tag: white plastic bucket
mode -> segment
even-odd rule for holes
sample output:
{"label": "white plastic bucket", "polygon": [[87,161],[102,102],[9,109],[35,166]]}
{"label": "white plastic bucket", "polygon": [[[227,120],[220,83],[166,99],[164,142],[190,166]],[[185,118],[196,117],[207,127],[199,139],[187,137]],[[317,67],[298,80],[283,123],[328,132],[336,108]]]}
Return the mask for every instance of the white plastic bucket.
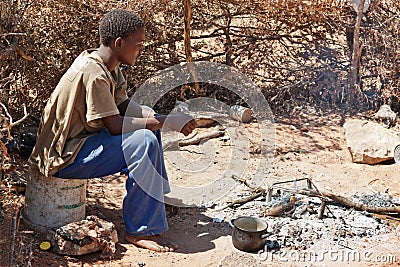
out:
{"label": "white plastic bucket", "polygon": [[25,197],[25,203],[22,215],[23,218],[30,228],[42,232],[60,227],[69,223],[79,221],[85,219],[85,210],[87,179],[65,179],[54,177],[47,177],[40,174],[38,170],[30,168],[30,176],[27,185]]}

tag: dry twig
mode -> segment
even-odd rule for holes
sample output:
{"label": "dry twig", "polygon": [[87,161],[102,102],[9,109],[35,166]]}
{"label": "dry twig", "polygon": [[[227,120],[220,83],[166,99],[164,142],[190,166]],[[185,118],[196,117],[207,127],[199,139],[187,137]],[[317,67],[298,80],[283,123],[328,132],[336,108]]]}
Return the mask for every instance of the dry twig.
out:
{"label": "dry twig", "polygon": [[11,261],[10,259],[11,266],[14,266],[13,262],[14,260],[14,253],[15,245],[16,233],[18,232],[19,224],[19,219],[20,211],[23,206],[21,202],[21,196],[18,200],[18,201],[16,204],[14,215],[12,219],[12,231],[11,250],[11,254],[10,252]]}
{"label": "dry twig", "polygon": [[4,111],[9,119],[9,124],[7,128],[0,128],[0,132],[6,132],[10,130],[13,127],[18,125],[22,122],[28,118],[29,114],[27,111],[26,106],[27,105],[23,104],[24,112],[24,116],[20,119],[14,122],[12,117],[8,111],[7,107],[2,103],[0,101],[0,104],[2,107]]}
{"label": "dry twig", "polygon": [[267,191],[263,188],[259,187],[256,188],[250,185],[248,181],[246,179],[239,177],[235,175],[232,175],[232,178],[236,180],[250,188],[253,192],[253,194],[247,197],[246,197],[233,201],[226,205],[216,210],[220,211],[223,210],[227,208],[232,208],[236,206],[240,206],[256,199],[259,197],[263,196],[266,192]]}
{"label": "dry twig", "polygon": [[266,193],[264,192],[266,191],[262,191],[255,193],[247,197],[246,197],[233,201],[226,205],[216,210],[219,211],[223,210],[227,208],[232,208],[236,206],[240,206],[256,199]]}

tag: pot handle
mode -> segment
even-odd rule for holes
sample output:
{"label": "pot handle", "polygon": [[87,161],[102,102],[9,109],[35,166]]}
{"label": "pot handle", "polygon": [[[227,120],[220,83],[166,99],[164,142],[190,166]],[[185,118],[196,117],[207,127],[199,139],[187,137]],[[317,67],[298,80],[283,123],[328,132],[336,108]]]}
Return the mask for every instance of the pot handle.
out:
{"label": "pot handle", "polygon": [[228,221],[231,227],[234,228],[235,228],[234,223],[235,219],[230,219],[232,220]]}
{"label": "pot handle", "polygon": [[271,233],[268,233],[260,235],[261,240],[262,239],[265,239],[273,234]]}

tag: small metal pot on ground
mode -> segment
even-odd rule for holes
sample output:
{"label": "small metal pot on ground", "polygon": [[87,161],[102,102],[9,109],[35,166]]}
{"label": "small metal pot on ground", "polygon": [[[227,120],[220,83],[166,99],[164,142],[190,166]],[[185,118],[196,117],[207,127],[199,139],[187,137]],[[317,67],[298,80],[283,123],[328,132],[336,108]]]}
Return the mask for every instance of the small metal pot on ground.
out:
{"label": "small metal pot on ground", "polygon": [[257,252],[265,246],[266,241],[266,237],[270,235],[267,233],[268,224],[264,221],[258,218],[250,217],[240,217],[231,221],[231,226],[233,227],[232,236],[232,240],[234,247],[242,251],[247,252]]}

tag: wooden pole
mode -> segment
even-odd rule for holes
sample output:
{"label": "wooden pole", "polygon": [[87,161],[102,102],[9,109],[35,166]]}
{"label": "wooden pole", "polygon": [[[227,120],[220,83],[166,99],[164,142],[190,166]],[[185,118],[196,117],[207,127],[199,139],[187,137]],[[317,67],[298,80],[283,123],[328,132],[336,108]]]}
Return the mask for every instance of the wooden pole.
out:
{"label": "wooden pole", "polygon": [[359,76],[359,70],[360,58],[362,49],[361,48],[359,34],[360,36],[360,28],[365,2],[365,0],[361,0],[358,8],[356,22],[354,30],[353,41],[353,49],[351,61],[350,77],[350,81],[349,100],[349,104],[351,105],[355,104],[356,100],[355,97],[360,95],[361,91],[360,90],[360,82],[358,78]]}
{"label": "wooden pole", "polygon": [[184,0],[184,39],[185,53],[187,62],[192,62],[191,42],[190,37],[190,32],[191,28],[190,24],[191,16],[191,1],[189,0]]}
{"label": "wooden pole", "polygon": [[[189,0],[183,0],[184,2],[184,44],[185,50],[186,60],[188,63],[193,62],[191,47],[191,42],[190,33],[191,29],[190,24],[192,11],[191,8],[191,1]],[[192,77],[194,81],[194,88],[196,96],[198,96],[199,90],[199,86],[196,72],[192,64],[189,64],[189,70]]]}
{"label": "wooden pole", "polygon": [[232,64],[232,53],[233,55],[232,48],[232,42],[231,40],[229,30],[230,32],[230,26],[232,18],[230,11],[228,6],[225,6],[224,15],[225,15],[226,23],[226,24],[222,29],[225,35],[226,39],[225,47],[226,63],[229,66],[233,65]]}

